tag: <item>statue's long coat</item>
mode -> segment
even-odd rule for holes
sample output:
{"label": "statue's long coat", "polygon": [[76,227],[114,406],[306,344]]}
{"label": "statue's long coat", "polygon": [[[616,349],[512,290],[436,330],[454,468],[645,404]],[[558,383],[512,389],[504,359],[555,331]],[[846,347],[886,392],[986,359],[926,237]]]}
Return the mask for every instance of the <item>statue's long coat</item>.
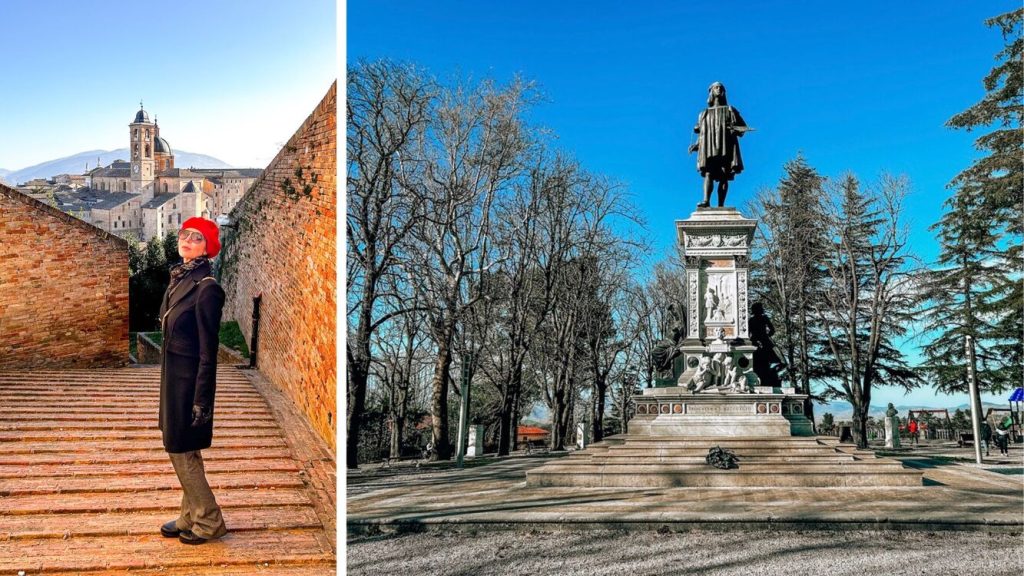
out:
{"label": "statue's long coat", "polygon": [[746,128],[746,124],[736,109],[728,105],[722,106],[711,106],[701,112],[694,130],[698,135],[698,149],[697,168],[703,177],[710,173],[715,180],[731,180],[744,169],[738,139],[742,131],[736,132],[734,128]]}
{"label": "statue's long coat", "polygon": [[216,369],[219,344],[219,330],[225,296],[224,291],[210,275],[210,265],[204,264],[193,270],[166,293],[160,310],[163,338],[161,349],[161,375],[159,421],[165,450],[170,453],[179,453],[210,448],[212,440],[213,421],[198,427],[191,427],[193,405],[197,404],[213,410],[216,385]]}

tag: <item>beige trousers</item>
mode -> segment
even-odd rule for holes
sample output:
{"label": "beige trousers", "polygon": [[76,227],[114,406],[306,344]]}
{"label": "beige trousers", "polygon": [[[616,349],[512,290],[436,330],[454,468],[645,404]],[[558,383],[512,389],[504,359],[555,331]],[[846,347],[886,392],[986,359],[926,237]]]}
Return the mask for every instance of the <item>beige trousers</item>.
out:
{"label": "beige trousers", "polygon": [[197,450],[183,453],[168,453],[183,490],[183,494],[180,517],[176,521],[176,527],[180,530],[191,530],[196,536],[207,539],[220,537],[227,533],[221,510],[217,503],[206,478],[201,452]]}

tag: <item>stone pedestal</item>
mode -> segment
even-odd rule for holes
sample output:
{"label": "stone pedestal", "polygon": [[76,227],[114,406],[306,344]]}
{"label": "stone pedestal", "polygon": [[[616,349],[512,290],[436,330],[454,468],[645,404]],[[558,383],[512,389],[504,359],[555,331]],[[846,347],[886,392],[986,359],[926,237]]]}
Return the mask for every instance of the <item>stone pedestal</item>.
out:
{"label": "stone pedestal", "polygon": [[749,316],[748,283],[751,245],[757,221],[745,218],[734,208],[718,208],[698,208],[688,219],[676,221],[677,237],[684,254],[686,273],[687,301],[687,335],[681,347],[685,369],[678,379],[678,385],[686,386],[698,371],[701,357],[720,354],[743,372],[752,370],[754,346],[749,342],[748,323]]}
{"label": "stone pedestal", "polygon": [[884,417],[885,435],[885,448],[899,448],[901,445],[898,430],[898,417]]}
{"label": "stone pedestal", "polygon": [[472,425],[468,427],[468,445],[466,453],[466,457],[478,457],[483,455],[484,445],[484,426],[480,425]]}
{"label": "stone pedestal", "polygon": [[803,402],[807,395],[783,394],[742,394],[708,393],[695,394],[678,387],[645,389],[642,395],[636,397],[636,414],[630,422],[630,433],[639,435],[713,437],[780,437],[813,435],[811,422],[803,413]]}
{"label": "stone pedestal", "polygon": [[636,396],[636,414],[629,430],[634,434],[718,437],[773,437],[813,435],[813,425],[803,412],[803,402],[808,396],[795,394],[794,389],[764,386],[753,371],[753,354],[756,347],[749,339],[748,281],[751,247],[757,221],[745,218],[734,208],[698,208],[688,219],[676,221],[677,235],[685,261],[687,294],[685,339],[678,345],[682,367],[673,385],[650,388]]}

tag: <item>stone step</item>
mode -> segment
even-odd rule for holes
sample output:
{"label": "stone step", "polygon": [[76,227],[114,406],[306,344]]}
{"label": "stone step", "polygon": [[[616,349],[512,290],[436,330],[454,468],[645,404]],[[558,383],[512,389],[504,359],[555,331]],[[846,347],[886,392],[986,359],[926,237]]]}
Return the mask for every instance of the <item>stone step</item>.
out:
{"label": "stone step", "polygon": [[[19,465],[10,465],[0,464],[0,478],[23,478],[44,477],[55,478],[72,476],[137,476],[173,473],[173,468],[168,459],[147,463],[131,462],[103,463],[62,463]],[[255,468],[262,472],[299,472],[298,462],[290,458],[278,458],[276,459],[261,459]],[[244,460],[209,459],[204,453],[204,467],[207,473],[229,472],[247,468]]]}
{"label": "stone step", "polygon": [[[71,476],[41,478],[35,477],[26,478],[22,477],[5,479],[0,487],[0,496],[30,495],[37,494],[60,494],[95,491],[100,484],[105,493],[118,492],[134,492],[156,490],[167,490],[180,491],[180,482],[172,471],[159,475],[105,476]],[[218,473],[208,473],[207,478],[211,487],[215,492],[219,489],[255,487],[268,488],[301,488],[304,484],[297,472],[272,472],[233,471]]]}
{"label": "stone step", "polygon": [[[182,494],[180,490],[149,490],[134,492],[121,492],[111,495],[105,493],[98,485],[93,491],[65,494],[55,498],[53,494],[31,494],[6,496],[0,499],[0,521],[8,516],[51,514],[70,514],[167,510],[180,510]],[[219,505],[225,509],[234,507],[287,506],[305,506],[311,504],[309,497],[302,488],[278,488],[242,489],[214,492]]]}
{"label": "stone step", "polygon": [[[100,440],[131,440],[161,438],[159,428],[153,427],[148,429],[138,430],[86,430],[78,429],[56,430],[32,430],[22,431],[0,430],[0,443],[37,442],[49,442],[53,441],[68,442],[84,442]],[[282,437],[277,428],[260,428],[234,427],[222,428],[215,423],[215,437],[220,438],[263,437]]]}
{"label": "stone step", "polygon": [[[0,431],[80,430],[145,430],[158,429],[158,422],[151,418],[145,419],[141,418],[121,416],[117,417],[96,417],[92,419],[79,418],[64,420],[49,419],[45,420],[23,419],[13,420],[0,418]],[[225,418],[218,412],[216,424],[218,428],[245,428],[260,429],[269,428],[278,429],[277,423],[271,418],[254,419],[241,417]]]}
{"label": "stone step", "polygon": [[[108,535],[152,535],[158,530],[159,526],[178,515],[180,508],[176,506],[159,510],[138,512],[97,512],[78,514],[9,515],[0,518],[0,539],[57,538]],[[265,506],[241,508],[233,507],[222,507],[228,529],[233,532],[260,530],[278,530],[302,528],[323,528],[312,506],[290,506]]]}
{"label": "stone step", "polygon": [[825,445],[813,437],[755,437],[743,436],[727,437],[683,436],[626,436],[624,437],[612,437],[591,445],[598,446],[605,444],[610,446],[625,445],[646,446],[685,445],[733,445],[756,444],[786,446],[805,445]]}
{"label": "stone step", "polygon": [[[46,465],[95,464],[118,465],[116,464],[170,463],[167,454],[162,448],[149,450],[132,448],[127,448],[121,451],[101,452],[46,452],[11,454],[0,454],[0,466],[29,466]],[[238,448],[226,447],[217,445],[202,451],[204,462],[223,460],[248,461],[291,457],[291,451],[285,447],[274,448],[258,447]]]}
{"label": "stone step", "polygon": [[58,552],[48,539],[27,540],[16,546],[0,546],[0,574],[14,574],[22,570],[29,574],[49,573],[62,570],[127,570],[162,567],[169,573],[179,573],[191,569],[201,573],[210,573],[210,566],[248,566],[251,571],[256,564],[268,563],[271,567],[283,565],[333,562],[333,556],[325,551],[322,530],[297,530],[241,532],[202,546],[185,546],[172,542],[158,534],[146,535],[96,536],[72,538],[63,541]]}
{"label": "stone step", "polygon": [[810,470],[798,468],[781,469],[777,466],[742,465],[738,470],[721,470],[706,466],[662,466],[641,470],[637,467],[621,466],[562,467],[550,465],[528,472],[526,485],[534,487],[714,487],[728,488],[751,487],[842,487],[921,486],[921,473],[911,470],[896,469],[888,466],[868,468],[836,465],[817,466]]}
{"label": "stone step", "polygon": [[[157,403],[150,405],[129,406],[105,410],[101,413],[92,407],[68,407],[60,409],[56,414],[54,410],[43,407],[6,406],[0,419],[7,421],[14,421],[37,419],[84,419],[91,420],[109,417],[137,417],[141,419],[155,419],[159,413]],[[217,414],[221,416],[228,414],[245,417],[250,415],[259,419],[264,419],[273,416],[265,405],[257,408],[245,407],[223,407],[216,403],[215,409]]]}
{"label": "stone step", "polygon": [[183,493],[162,444],[158,428],[159,368],[0,373],[0,574],[29,573],[90,575],[137,574],[334,574],[334,518],[330,515],[323,471],[289,446],[296,439],[275,417],[260,391],[238,370],[219,371],[213,447],[203,450],[207,476],[231,532],[225,538],[199,547],[183,546],[158,534],[160,525],[178,515]]}
{"label": "stone step", "polygon": [[[743,473],[757,473],[768,471],[786,472],[791,471],[810,471],[851,473],[856,471],[899,470],[905,469],[900,462],[885,459],[865,460],[842,460],[820,463],[774,461],[764,462],[748,462],[740,461],[738,470]],[[607,473],[629,473],[644,474],[683,471],[705,471],[714,469],[702,459],[694,463],[663,463],[647,460],[636,460],[630,463],[609,463],[602,461],[569,460],[565,459],[545,465],[541,470],[592,471]]]}
{"label": "stone step", "polygon": [[[159,398],[155,396],[150,398],[135,400],[123,397],[106,399],[76,398],[55,398],[51,400],[43,399],[24,399],[11,407],[31,408],[37,410],[51,410],[55,412],[60,412],[69,407],[81,408],[106,409],[133,408],[143,406],[158,406]],[[227,399],[222,402],[218,397],[215,402],[215,406],[218,411],[221,407],[244,408],[265,408],[266,404],[260,399],[245,400]]]}
{"label": "stone step", "polygon": [[732,451],[738,455],[743,453],[754,454],[798,454],[815,455],[836,454],[841,453],[832,448],[824,446],[795,446],[791,447],[750,445],[738,446],[732,445],[651,447],[645,448],[630,445],[626,446],[616,446],[603,450],[586,451],[595,455],[621,456],[676,455],[707,454],[710,449],[716,446]]}
{"label": "stone step", "polygon": [[[581,456],[579,460],[592,463],[611,464],[626,464],[641,463],[648,464],[659,463],[663,464],[684,463],[705,463],[706,454],[658,456],[649,456],[639,459],[635,456],[595,456],[589,457]],[[740,463],[769,463],[773,462],[818,463],[824,464],[847,461],[855,461],[854,456],[841,454],[833,455],[789,455],[785,454],[769,455],[763,455],[737,454]],[[572,456],[563,460],[567,462],[577,459]]]}
{"label": "stone step", "polygon": [[[65,453],[69,452],[88,453],[111,451],[132,451],[141,449],[153,451],[165,452],[164,446],[158,435],[150,439],[136,440],[130,443],[119,441],[61,442],[6,442],[0,443],[0,457],[11,454],[27,454],[43,452],[52,452]],[[247,437],[235,438],[231,437],[229,432],[214,431],[214,446],[237,448],[265,448],[286,447],[286,441],[280,437]]]}

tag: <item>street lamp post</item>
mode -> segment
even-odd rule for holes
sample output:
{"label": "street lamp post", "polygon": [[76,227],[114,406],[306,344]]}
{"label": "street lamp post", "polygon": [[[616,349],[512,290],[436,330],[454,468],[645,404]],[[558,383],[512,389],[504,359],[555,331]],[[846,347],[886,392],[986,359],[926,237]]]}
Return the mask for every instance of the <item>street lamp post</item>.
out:
{"label": "street lamp post", "polygon": [[982,463],[981,440],[981,406],[976,379],[975,366],[975,358],[974,341],[972,336],[966,335],[965,346],[967,361],[967,370],[972,418],[972,427],[974,439],[975,457],[977,465]]}

